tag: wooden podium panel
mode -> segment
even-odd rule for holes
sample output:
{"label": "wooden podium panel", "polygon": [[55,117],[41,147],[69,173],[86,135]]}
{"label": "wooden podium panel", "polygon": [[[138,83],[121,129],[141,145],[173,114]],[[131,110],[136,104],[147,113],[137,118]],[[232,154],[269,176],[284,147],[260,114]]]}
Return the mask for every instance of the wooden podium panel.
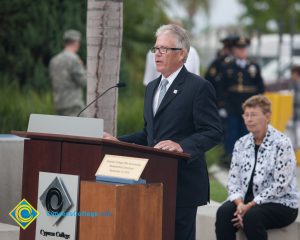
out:
{"label": "wooden podium panel", "polygon": [[174,239],[174,233],[175,218],[176,198],[177,176],[177,160],[167,155],[166,156],[162,156],[148,152],[122,148],[116,148],[115,145],[106,144],[101,145],[85,144],[80,143],[64,142],[63,147],[61,169],[61,173],[79,175],[81,180],[95,180],[95,174],[105,154],[121,155],[123,156],[148,158],[149,160],[145,168],[141,177],[147,180],[147,183],[163,183],[163,233],[164,239]]}
{"label": "wooden podium panel", "polygon": [[[62,146],[61,142],[50,142],[42,140],[24,140],[24,153],[23,166],[22,189],[22,199],[24,198],[33,206],[37,209],[38,185],[39,175],[39,171],[52,172],[60,172],[60,168],[61,150]],[[35,239],[35,233],[36,226],[35,222],[27,227],[25,231],[20,228],[20,239]]]}
{"label": "wooden podium panel", "polygon": [[125,185],[105,184],[93,182],[81,181],[80,207],[80,211],[98,213],[97,217],[81,217],[79,226],[80,230],[79,240],[91,239],[96,240],[146,240],[162,240],[162,184]]}
{"label": "wooden podium panel", "polygon": [[[39,171],[52,172],[79,175],[81,180],[95,180],[95,174],[105,154],[110,154],[133,157],[149,158],[149,160],[143,173],[142,178],[146,179],[148,183],[163,183],[163,239],[165,240],[174,239],[175,214],[176,204],[177,170],[177,161],[185,160],[190,156],[187,154],[179,153],[175,153],[138,145],[95,138],[80,137],[50,134],[44,134],[24,132],[12,132],[16,135],[29,138],[25,140],[23,168],[23,174],[22,197],[27,199],[35,208],[37,207],[38,179]],[[21,230],[20,239],[23,240],[34,239],[35,233],[35,221],[25,231]]]}

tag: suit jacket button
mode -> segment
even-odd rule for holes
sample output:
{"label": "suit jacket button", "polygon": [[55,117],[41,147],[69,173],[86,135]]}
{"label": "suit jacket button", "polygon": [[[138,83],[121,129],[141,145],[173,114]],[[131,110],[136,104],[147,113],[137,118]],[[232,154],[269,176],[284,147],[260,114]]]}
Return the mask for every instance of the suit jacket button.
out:
{"label": "suit jacket button", "polygon": [[155,138],[153,141],[154,144],[157,144],[157,140]]}

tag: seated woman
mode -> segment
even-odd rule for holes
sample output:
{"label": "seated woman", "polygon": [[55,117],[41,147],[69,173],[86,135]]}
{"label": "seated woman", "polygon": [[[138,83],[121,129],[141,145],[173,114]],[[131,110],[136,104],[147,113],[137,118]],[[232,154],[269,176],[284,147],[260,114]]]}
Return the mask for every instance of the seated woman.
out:
{"label": "seated woman", "polygon": [[271,113],[271,104],[269,100],[262,95],[256,95],[245,101],[242,107],[244,111],[243,118],[249,133],[238,140],[235,144],[231,165],[228,178],[228,200],[220,206],[217,212],[216,221],[216,235],[218,240],[229,240],[236,239],[236,232],[242,227],[248,240],[267,240],[267,229],[281,228],[290,224],[295,220],[298,214],[298,193],[296,185],[295,167],[296,163],[293,148],[290,141],[286,136],[269,125]]}

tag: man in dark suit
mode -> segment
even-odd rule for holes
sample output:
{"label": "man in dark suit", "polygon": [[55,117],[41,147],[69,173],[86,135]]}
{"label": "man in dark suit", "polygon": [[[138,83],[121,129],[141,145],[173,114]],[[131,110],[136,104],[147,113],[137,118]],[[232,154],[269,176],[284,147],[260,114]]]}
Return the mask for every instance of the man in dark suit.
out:
{"label": "man in dark suit", "polygon": [[104,138],[124,141],[143,145],[152,146],[156,148],[170,151],[190,153],[191,157],[187,162],[179,161],[178,168],[176,210],[175,240],[190,240],[195,239],[195,225],[197,206],[204,205],[209,201],[209,184],[207,168],[204,158],[205,152],[214,146],[220,141],[222,133],[222,129],[217,110],[215,92],[213,86],[207,81],[197,75],[191,73],[186,70],[184,63],[188,55],[190,43],[187,33],[183,28],[175,25],[164,25],[159,28],[156,33],[156,42],[152,50],[155,55],[156,68],[162,75],[155,80],[149,83],[146,89],[144,105],[144,119],[145,125],[143,131],[120,137],[117,139],[105,132]]}

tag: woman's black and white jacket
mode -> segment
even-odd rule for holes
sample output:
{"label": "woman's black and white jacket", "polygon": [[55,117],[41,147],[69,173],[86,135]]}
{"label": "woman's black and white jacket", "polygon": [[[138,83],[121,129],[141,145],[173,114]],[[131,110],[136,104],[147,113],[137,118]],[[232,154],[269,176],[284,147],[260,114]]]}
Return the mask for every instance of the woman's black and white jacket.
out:
{"label": "woman's black and white jacket", "polygon": [[[269,125],[264,139],[258,150],[257,157],[257,161],[253,179],[253,187],[254,201],[258,204],[273,202],[274,203],[279,203],[292,208],[298,208],[298,199],[299,195],[297,189],[295,169],[296,165],[295,154],[290,140],[283,134],[271,126]],[[246,193],[255,161],[255,146],[253,134],[249,133],[238,140],[235,144],[231,165],[228,178],[228,198],[232,201],[239,198],[243,199]]]}

